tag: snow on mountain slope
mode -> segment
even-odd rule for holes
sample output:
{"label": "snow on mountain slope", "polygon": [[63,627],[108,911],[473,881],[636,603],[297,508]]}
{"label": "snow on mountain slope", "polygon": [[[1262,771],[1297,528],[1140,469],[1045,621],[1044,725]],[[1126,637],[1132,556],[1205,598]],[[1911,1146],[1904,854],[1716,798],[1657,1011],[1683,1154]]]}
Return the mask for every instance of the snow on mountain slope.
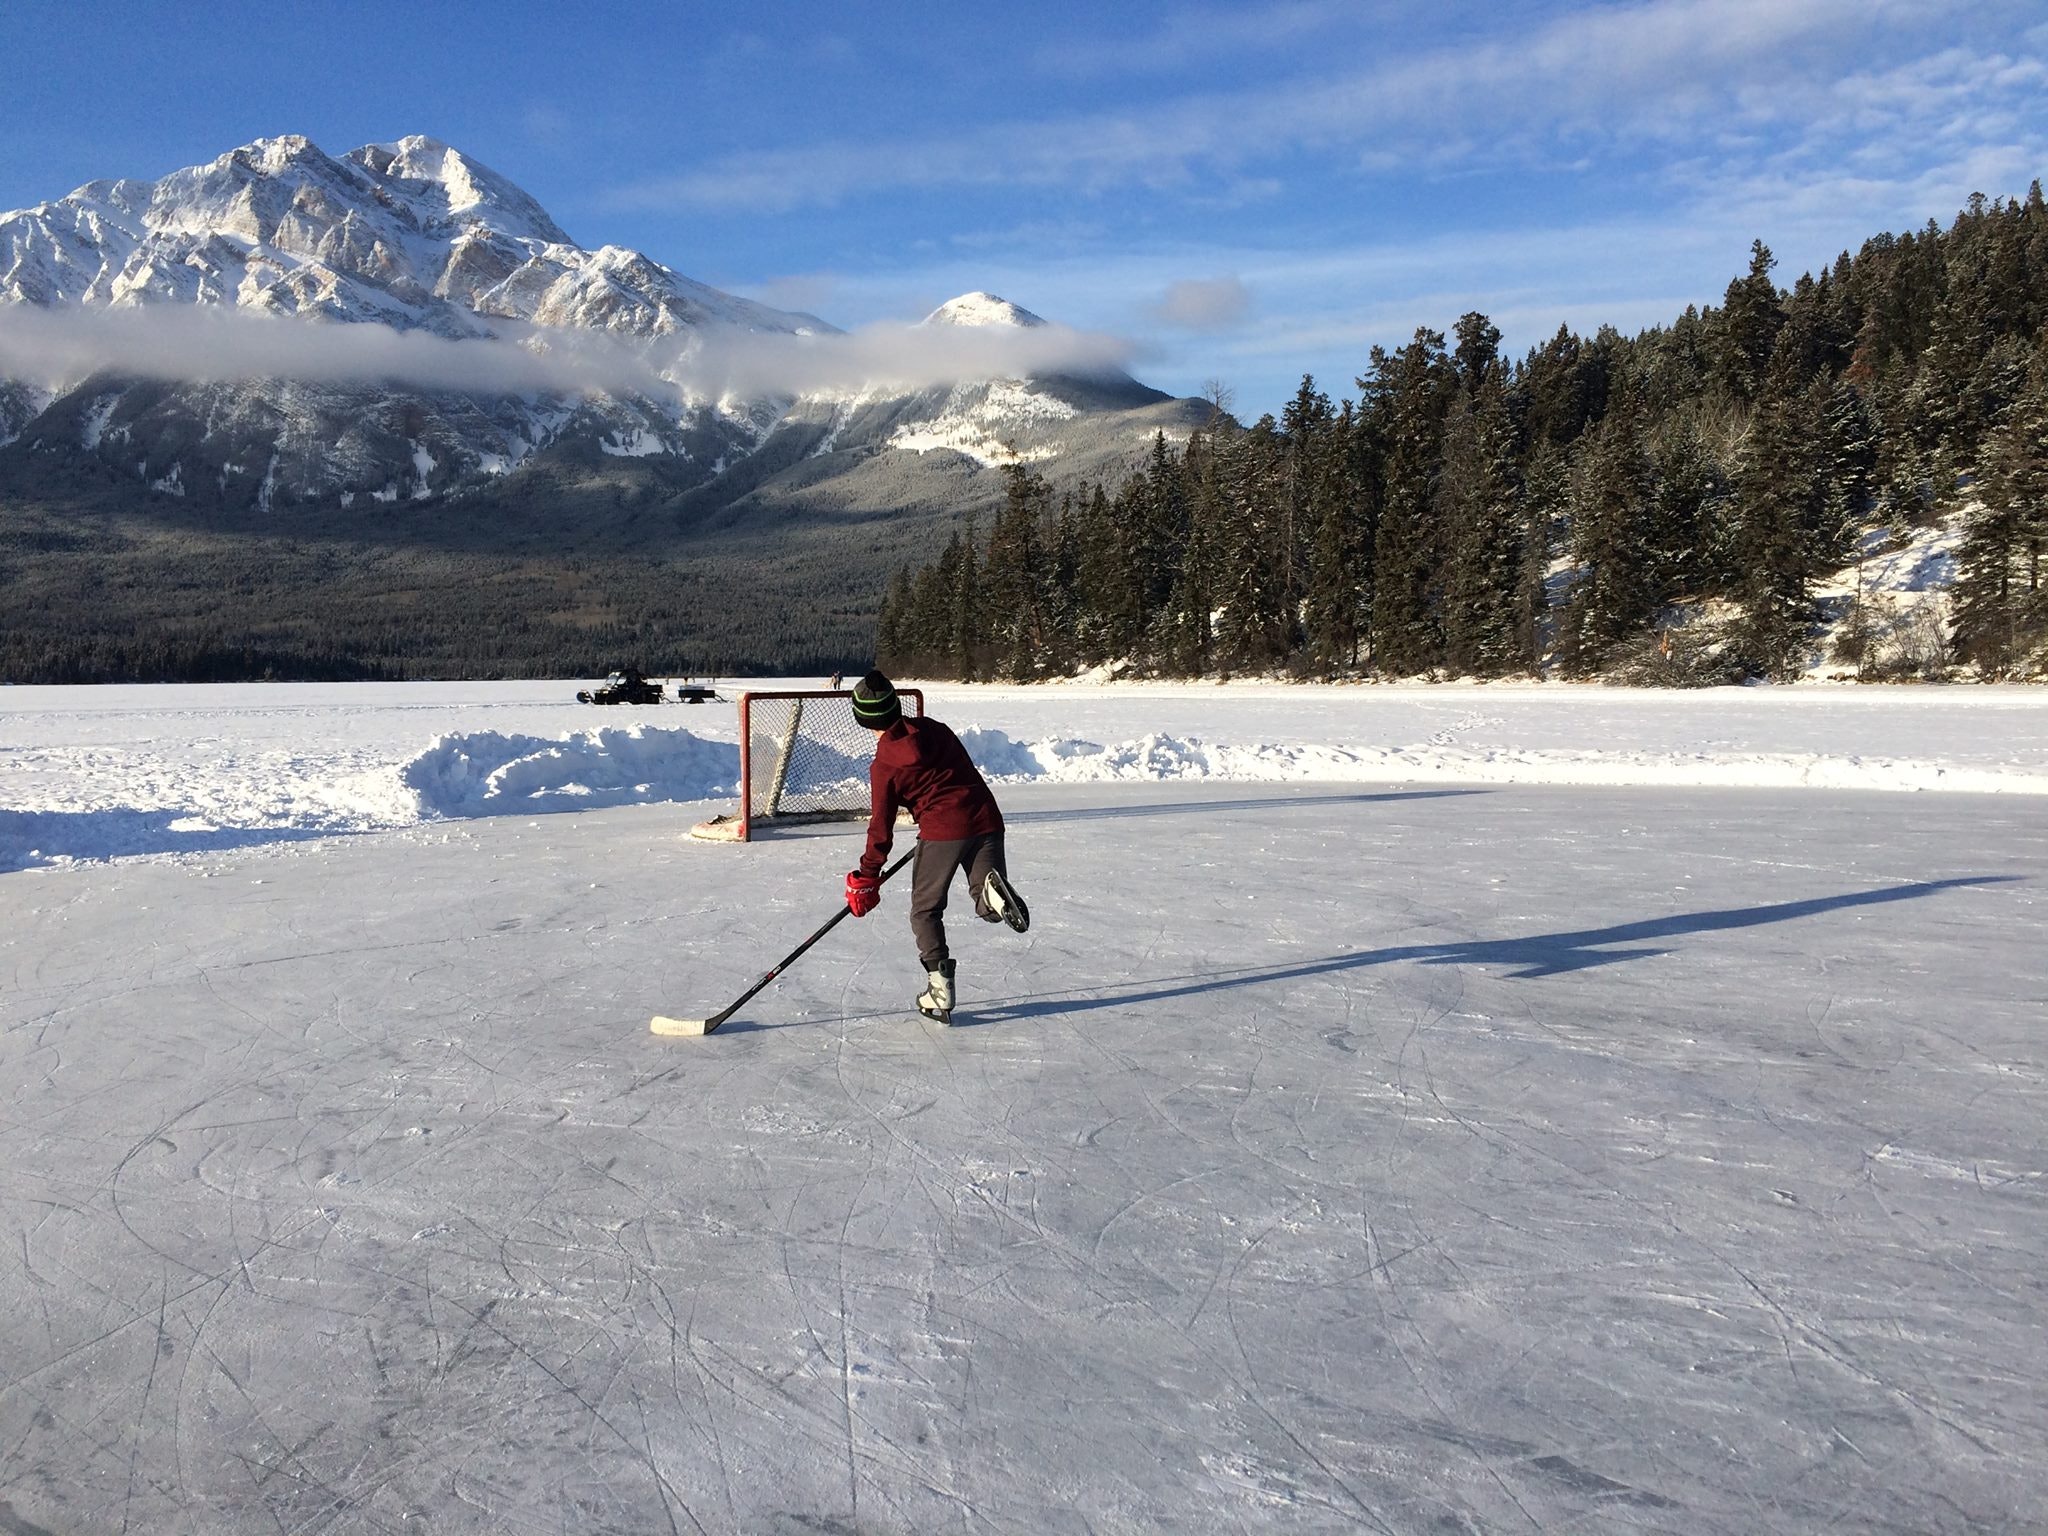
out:
{"label": "snow on mountain slope", "polygon": [[645,339],[710,324],[794,334],[823,326],[812,317],[787,314],[682,278],[641,254],[611,246],[582,250],[533,199],[509,181],[443,143],[417,135],[332,158],[304,137],[265,138],[156,181],[93,182],[62,199],[0,216],[0,298],[36,304],[190,303],[424,328],[457,337],[491,334],[493,320],[592,328]]}
{"label": "snow on mountain slope", "polygon": [[959,386],[949,392],[937,412],[925,419],[901,422],[889,438],[890,447],[919,452],[949,449],[985,465],[1038,461],[1057,456],[1057,441],[1041,441],[1027,446],[1019,441],[1021,428],[1043,429],[1072,421],[1080,414],[1071,404],[1012,380]]}
{"label": "snow on mountain slope", "polygon": [[993,294],[977,291],[962,295],[938,307],[920,323],[927,325],[1041,327],[1048,324],[1043,318]]}
{"label": "snow on mountain slope", "polygon": [[[154,181],[95,181],[58,200],[0,215],[0,326],[11,303],[54,317],[108,316],[97,332],[68,331],[39,376],[0,381],[0,484],[31,490],[83,454],[139,490],[177,486],[201,504],[272,511],[310,503],[348,508],[485,491],[538,456],[656,486],[664,496],[706,494],[711,502],[902,507],[957,499],[955,476],[997,464],[1059,458],[1079,475],[1113,476],[1161,430],[1185,436],[1190,413],[1102,360],[1102,347],[988,292],[961,294],[914,326],[847,339],[826,322],[728,295],[617,245],[582,248],[520,187],[449,145],[417,135],[331,157],[302,135],[265,138]],[[467,361],[517,347],[524,371],[542,358],[543,387],[420,371],[416,345],[369,378],[303,337],[278,361],[278,335],[223,327],[200,338],[213,372],[182,372],[194,356],[189,327],[165,338],[166,313],[356,324],[468,346]],[[609,346],[596,379],[577,359]],[[148,366],[138,360],[135,326],[149,328]],[[837,454],[823,475],[805,461]]]}
{"label": "snow on mountain slope", "polygon": [[[798,400],[787,417],[792,424],[827,423],[826,433],[811,451],[855,450],[958,455],[980,468],[1057,460],[1096,468],[1142,449],[1160,429],[1182,437],[1189,422],[1162,422],[1156,413],[1132,417],[1171,400],[1118,370],[1076,364],[1077,372],[1043,372],[1021,367],[1003,376],[965,379],[915,391],[870,388],[854,393],[814,393]],[[913,332],[981,331],[995,333],[1051,332],[1051,322],[1001,297],[977,290],[947,301],[912,327]]]}
{"label": "snow on mountain slope", "polygon": [[[630,249],[578,247],[529,195],[487,167],[435,139],[410,137],[332,157],[300,135],[263,139],[156,181],[95,181],[60,199],[0,216],[0,304],[142,316],[167,309],[381,326],[399,332],[549,351],[548,331],[684,352],[706,332],[814,336],[834,330],[814,317],[787,313],[697,283]],[[367,387],[313,376],[188,384],[136,382],[89,338],[70,377],[14,381],[0,396],[0,447],[15,441],[32,457],[89,454],[145,485],[183,484],[226,504],[415,499],[492,481],[554,443],[643,442],[700,480],[714,461],[747,452],[788,403],[699,398],[683,387],[622,393],[568,387],[526,394],[386,384]],[[231,327],[218,336],[223,349],[238,344]]]}

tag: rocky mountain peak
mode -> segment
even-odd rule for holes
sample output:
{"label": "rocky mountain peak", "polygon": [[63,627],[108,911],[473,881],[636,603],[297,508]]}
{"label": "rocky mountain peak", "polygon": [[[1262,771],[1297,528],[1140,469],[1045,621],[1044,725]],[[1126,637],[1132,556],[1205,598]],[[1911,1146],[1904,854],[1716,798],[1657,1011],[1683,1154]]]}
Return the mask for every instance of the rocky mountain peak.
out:
{"label": "rocky mountain peak", "polygon": [[455,228],[481,224],[500,234],[566,246],[574,243],[530,195],[506,178],[441,141],[422,135],[411,135],[387,144],[363,146],[346,157],[374,177],[388,193],[414,203],[429,228]]}

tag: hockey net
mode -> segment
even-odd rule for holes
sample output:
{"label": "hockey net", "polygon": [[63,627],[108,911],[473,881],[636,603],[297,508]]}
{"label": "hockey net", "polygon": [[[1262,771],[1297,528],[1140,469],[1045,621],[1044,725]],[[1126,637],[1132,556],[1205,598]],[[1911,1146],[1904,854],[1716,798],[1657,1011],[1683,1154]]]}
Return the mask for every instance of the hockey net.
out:
{"label": "hockey net", "polygon": [[[836,820],[865,820],[870,812],[869,770],[878,735],[854,719],[850,691],[840,690],[744,692],[739,696],[740,800],[738,810],[692,827],[692,836],[725,841],[747,841],[771,825]],[[904,687],[897,692],[905,715],[923,714],[922,690]]]}

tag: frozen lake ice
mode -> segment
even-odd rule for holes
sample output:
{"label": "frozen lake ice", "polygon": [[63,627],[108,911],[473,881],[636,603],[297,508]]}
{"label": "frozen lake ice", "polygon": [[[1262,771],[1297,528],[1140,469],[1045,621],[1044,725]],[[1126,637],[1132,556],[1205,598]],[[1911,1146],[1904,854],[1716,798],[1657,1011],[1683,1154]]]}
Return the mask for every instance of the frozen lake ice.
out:
{"label": "frozen lake ice", "polygon": [[[832,828],[731,848],[679,837],[704,806],[668,801],[239,839],[216,835],[173,857],[94,859],[0,873],[0,1530],[39,1531],[1249,1530],[1758,1532],[2031,1530],[2048,1504],[2048,1007],[2042,926],[2048,823],[2039,795],[1415,780],[1404,782],[1026,781],[1001,788],[1030,935],[955,923],[963,1012],[948,1031],[908,1011],[919,979],[895,888],[706,1041],[651,1037],[647,1015],[720,1007],[831,912],[854,835]],[[1012,721],[992,690],[980,723],[1027,741],[1058,712]],[[162,750],[190,764],[225,730],[210,714]],[[2027,733],[1973,749],[2025,769]],[[1279,740],[1282,704],[1259,699],[1261,741]]]}

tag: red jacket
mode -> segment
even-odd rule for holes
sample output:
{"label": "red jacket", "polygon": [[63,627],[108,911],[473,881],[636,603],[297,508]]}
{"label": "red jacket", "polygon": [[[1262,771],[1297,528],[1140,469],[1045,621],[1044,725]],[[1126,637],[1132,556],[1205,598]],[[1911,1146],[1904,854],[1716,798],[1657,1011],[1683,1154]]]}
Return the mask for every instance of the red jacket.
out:
{"label": "red jacket", "polygon": [[916,821],[921,841],[950,841],[1003,832],[1004,823],[996,801],[956,734],[939,720],[908,716],[881,732],[870,771],[872,809],[866,850],[859,871],[871,877],[879,874],[891,849],[897,809],[907,807]]}

